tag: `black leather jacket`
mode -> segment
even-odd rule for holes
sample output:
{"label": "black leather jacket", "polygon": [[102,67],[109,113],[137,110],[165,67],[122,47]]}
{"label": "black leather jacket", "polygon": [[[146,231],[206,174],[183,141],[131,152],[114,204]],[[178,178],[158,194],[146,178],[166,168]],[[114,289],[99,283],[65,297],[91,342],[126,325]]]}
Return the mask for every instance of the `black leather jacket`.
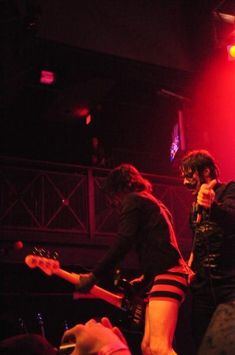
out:
{"label": "black leather jacket", "polygon": [[193,228],[193,250],[194,256],[192,268],[196,273],[198,278],[205,279],[211,278],[214,279],[220,279],[231,276],[235,276],[235,182],[231,182],[227,184],[218,183],[215,187],[215,199],[210,210],[203,210],[201,222],[197,224],[196,220],[198,212],[194,206],[192,209],[190,219],[192,230]]}
{"label": "black leather jacket", "polygon": [[99,279],[109,270],[114,268],[126,256],[129,251],[134,250],[138,255],[140,266],[140,271],[147,276],[161,273],[174,266],[179,265],[180,256],[178,252],[178,247],[175,242],[171,237],[166,219],[161,212],[162,209],[166,209],[164,205],[150,194],[143,192],[134,192],[127,195],[122,205],[119,223],[118,233],[116,241],[104,257],[93,270],[93,274]]}

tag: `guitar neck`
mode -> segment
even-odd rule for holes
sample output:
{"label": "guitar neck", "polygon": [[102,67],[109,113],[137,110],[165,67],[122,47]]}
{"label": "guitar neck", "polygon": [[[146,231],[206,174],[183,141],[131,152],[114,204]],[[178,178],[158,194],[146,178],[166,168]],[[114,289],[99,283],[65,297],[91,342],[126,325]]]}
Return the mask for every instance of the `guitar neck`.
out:
{"label": "guitar neck", "polygon": [[[102,299],[118,308],[122,308],[122,303],[123,297],[119,295],[117,295],[98,286],[94,285],[89,291],[89,295],[90,294],[95,297]],[[73,273],[71,273],[59,268],[53,273],[60,277],[73,284],[77,284],[79,280],[79,274]],[[75,298],[79,298],[79,295],[85,295],[78,292],[74,293],[76,294]]]}
{"label": "guitar neck", "polygon": [[59,268],[55,270],[53,270],[53,274],[57,275],[58,276],[75,285],[76,284],[78,283],[79,279],[79,274],[73,273],[68,272],[60,268]]}

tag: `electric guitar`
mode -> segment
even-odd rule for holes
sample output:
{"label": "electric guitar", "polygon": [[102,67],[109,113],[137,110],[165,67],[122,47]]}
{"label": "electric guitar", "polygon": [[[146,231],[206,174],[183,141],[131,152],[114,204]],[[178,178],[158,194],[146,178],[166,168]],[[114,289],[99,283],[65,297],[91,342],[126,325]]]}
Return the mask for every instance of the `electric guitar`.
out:
{"label": "electric guitar", "polygon": [[[120,309],[126,313],[126,322],[125,327],[130,331],[142,331],[144,326],[145,309],[146,305],[146,299],[138,295],[135,291],[134,287],[129,282],[124,279],[120,280],[120,286],[122,290],[123,294],[116,294],[107,290],[96,285],[93,286],[87,294],[76,292],[74,294],[74,299],[95,297],[103,300],[116,307]],[[52,259],[46,257],[30,254],[25,257],[25,262],[28,267],[33,268],[37,267],[49,276],[56,275],[61,278],[69,282],[74,285],[78,283],[80,275],[76,273],[66,271],[61,268],[58,260]]]}

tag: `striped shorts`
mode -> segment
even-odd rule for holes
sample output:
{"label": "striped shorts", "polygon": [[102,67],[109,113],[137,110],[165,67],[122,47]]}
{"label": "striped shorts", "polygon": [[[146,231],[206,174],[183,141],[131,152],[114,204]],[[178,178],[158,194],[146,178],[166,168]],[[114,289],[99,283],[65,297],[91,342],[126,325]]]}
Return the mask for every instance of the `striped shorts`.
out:
{"label": "striped shorts", "polygon": [[149,293],[149,301],[154,299],[159,300],[169,300],[181,303],[185,300],[185,295],[188,285],[188,275],[183,273],[166,271],[164,274],[157,275],[154,279],[153,285]]}

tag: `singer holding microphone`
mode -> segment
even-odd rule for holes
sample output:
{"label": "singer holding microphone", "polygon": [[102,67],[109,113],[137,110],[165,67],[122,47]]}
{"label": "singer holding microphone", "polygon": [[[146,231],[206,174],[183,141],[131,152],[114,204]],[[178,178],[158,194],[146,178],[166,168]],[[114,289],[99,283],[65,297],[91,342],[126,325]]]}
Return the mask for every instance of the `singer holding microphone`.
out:
{"label": "singer holding microphone", "polygon": [[195,150],[187,153],[181,160],[180,167],[184,185],[191,190],[195,198],[190,213],[190,224],[193,234],[192,251],[190,256],[189,263],[196,275],[191,282],[192,304],[192,331],[195,342],[197,352],[214,313],[219,305],[231,302],[235,302],[235,181],[224,183],[220,182],[219,177],[219,171],[214,159],[208,151],[204,150]]}

